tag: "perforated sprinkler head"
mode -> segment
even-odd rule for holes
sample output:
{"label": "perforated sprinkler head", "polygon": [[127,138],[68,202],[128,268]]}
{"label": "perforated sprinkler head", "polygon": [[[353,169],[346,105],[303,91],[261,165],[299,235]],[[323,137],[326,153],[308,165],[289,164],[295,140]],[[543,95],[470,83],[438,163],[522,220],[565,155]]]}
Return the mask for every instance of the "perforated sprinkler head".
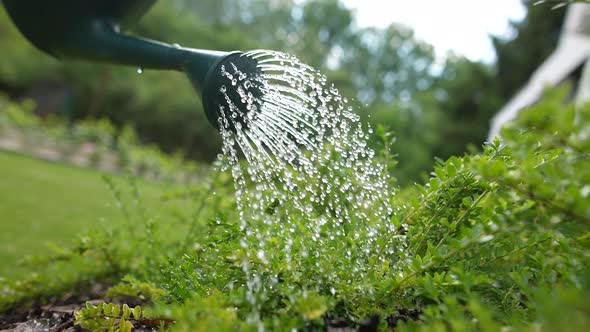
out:
{"label": "perforated sprinkler head", "polygon": [[211,67],[205,78],[201,94],[204,108],[209,121],[217,130],[220,126],[233,131],[240,129],[249,127],[256,117],[257,111],[261,108],[263,93],[263,83],[257,61],[246,54],[241,52],[232,52],[218,61],[215,65]]}

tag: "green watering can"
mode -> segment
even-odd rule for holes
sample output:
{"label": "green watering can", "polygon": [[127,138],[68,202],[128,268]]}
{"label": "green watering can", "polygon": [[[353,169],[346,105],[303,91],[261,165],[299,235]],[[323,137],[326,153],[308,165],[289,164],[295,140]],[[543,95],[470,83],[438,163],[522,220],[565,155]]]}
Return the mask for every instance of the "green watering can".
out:
{"label": "green watering can", "polygon": [[[232,68],[232,64],[240,71],[251,77],[260,74],[255,60],[238,51],[226,52],[186,48],[122,34],[120,30],[126,28],[141,18],[157,0],[3,0],[4,6],[15,24],[24,36],[30,40],[35,46],[59,59],[79,59],[100,62],[133,66],[144,69],[176,70],[185,72],[196,90],[201,92],[203,105],[209,122],[217,128],[221,113],[219,105],[226,104],[226,96],[233,100],[240,99],[238,93],[229,89],[224,93],[220,92],[222,85],[227,85],[227,78],[222,75],[222,68]],[[260,97],[262,93],[258,89],[254,94]]]}

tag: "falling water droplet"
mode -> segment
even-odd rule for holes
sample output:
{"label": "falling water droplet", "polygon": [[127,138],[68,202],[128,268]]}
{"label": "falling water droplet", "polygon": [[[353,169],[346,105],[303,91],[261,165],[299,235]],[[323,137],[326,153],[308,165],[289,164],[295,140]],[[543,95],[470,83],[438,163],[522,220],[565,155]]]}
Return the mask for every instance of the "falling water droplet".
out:
{"label": "falling water droplet", "polygon": [[[243,236],[239,243],[247,253],[241,265],[246,278],[247,297],[256,309],[265,289],[261,276],[272,273],[265,264],[255,262],[283,258],[288,270],[297,268],[319,277],[313,282],[329,284],[332,274],[322,274],[317,271],[333,271],[331,257],[337,256],[354,262],[351,270],[334,269],[333,274],[347,284],[368,268],[362,265],[375,251],[374,246],[380,235],[391,233],[390,220],[392,208],[388,205],[391,193],[387,186],[387,173],[380,164],[372,160],[374,153],[367,144],[367,134],[373,131],[362,124],[359,117],[335,87],[327,87],[327,78],[295,57],[278,52],[254,51],[244,56],[254,55],[259,62],[260,76],[246,78],[237,66],[232,65],[229,73],[223,68],[222,76],[232,82],[232,86],[221,86],[220,91],[224,93],[229,89],[235,89],[239,97],[220,105],[220,131],[223,141],[223,156],[219,159],[222,169],[230,171],[233,178],[239,219],[238,224]],[[352,236],[361,248],[357,251],[346,251],[347,236]],[[396,247],[390,246],[384,251],[391,257],[398,252]],[[254,88],[265,92],[262,97],[252,94]],[[354,228],[349,234],[344,229],[344,224]],[[337,290],[330,286],[330,294],[335,295]],[[283,239],[277,245],[276,238]]]}

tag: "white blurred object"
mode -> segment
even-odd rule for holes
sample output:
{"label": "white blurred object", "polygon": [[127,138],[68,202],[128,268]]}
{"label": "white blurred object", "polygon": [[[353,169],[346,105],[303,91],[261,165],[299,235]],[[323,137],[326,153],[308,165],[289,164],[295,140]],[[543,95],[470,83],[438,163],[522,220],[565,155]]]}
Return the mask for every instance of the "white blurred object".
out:
{"label": "white blurred object", "polygon": [[586,61],[586,63],[580,80],[576,97],[576,104],[579,105],[585,102],[590,102],[590,61]]}
{"label": "white blurred object", "polygon": [[549,57],[533,74],[526,85],[492,118],[488,141],[492,141],[499,133],[502,126],[516,118],[522,109],[535,103],[541,98],[544,89],[548,87],[554,87],[568,79],[573,72],[585,65],[579,84],[576,99],[577,103],[590,99],[590,65],[588,65],[590,56],[590,5],[578,3],[569,6],[557,48]]}

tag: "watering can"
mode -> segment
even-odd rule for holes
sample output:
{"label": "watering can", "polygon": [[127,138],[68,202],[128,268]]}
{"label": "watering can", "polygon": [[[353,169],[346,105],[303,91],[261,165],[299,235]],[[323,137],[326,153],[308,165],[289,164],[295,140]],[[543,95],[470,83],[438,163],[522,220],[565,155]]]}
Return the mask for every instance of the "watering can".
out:
{"label": "watering can", "polygon": [[34,45],[41,50],[59,59],[76,59],[115,64],[134,66],[143,69],[175,70],[185,72],[196,90],[200,91],[205,112],[209,121],[214,127],[218,128],[218,120],[221,115],[219,105],[224,104],[228,95],[230,99],[240,98],[234,90],[221,93],[220,88],[224,83],[221,68],[229,68],[231,63],[246,75],[258,75],[257,62],[240,51],[224,52],[187,48],[123,34],[120,30],[127,28],[141,18],[157,0],[2,0],[9,15],[22,34]]}

